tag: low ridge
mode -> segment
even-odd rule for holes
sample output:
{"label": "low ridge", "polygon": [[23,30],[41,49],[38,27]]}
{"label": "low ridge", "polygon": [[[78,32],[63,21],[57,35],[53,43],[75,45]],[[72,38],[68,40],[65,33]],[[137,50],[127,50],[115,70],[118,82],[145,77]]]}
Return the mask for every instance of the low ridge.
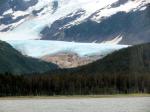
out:
{"label": "low ridge", "polygon": [[41,73],[49,71],[57,68],[57,66],[55,64],[49,63],[36,59],[22,55],[21,53],[16,50],[11,46],[5,42],[1,41],[0,42],[0,73],[4,73],[9,72],[7,73],[20,74]]}

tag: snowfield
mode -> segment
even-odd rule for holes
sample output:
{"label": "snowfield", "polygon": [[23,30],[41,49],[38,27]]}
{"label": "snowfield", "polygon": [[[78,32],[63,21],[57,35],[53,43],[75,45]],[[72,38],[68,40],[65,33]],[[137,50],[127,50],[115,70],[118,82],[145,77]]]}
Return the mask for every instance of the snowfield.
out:
{"label": "snowfield", "polygon": [[23,53],[25,55],[31,56],[34,57],[42,57],[42,56],[54,54],[62,52],[70,52],[75,53],[82,57],[84,56],[101,55],[106,55],[116,50],[118,50],[129,46],[125,45],[121,45],[109,44],[87,43],[79,43],[73,42],[55,41],[33,40],[17,40],[15,41],[6,41],[10,44],[16,49]]}
{"label": "snowfield", "polygon": [[35,99],[9,100],[0,100],[0,112],[150,112],[150,98],[148,97],[137,97],[133,98],[100,98],[94,99],[96,98],[74,99]]}
{"label": "snowfield", "polygon": [[[29,15],[19,21],[9,24],[0,24],[0,30],[2,30],[6,28],[10,28],[10,30],[6,32],[10,34],[15,33],[13,34],[19,33],[20,38],[15,37],[11,37],[11,40],[34,39],[40,39],[41,37],[40,32],[45,26],[49,26],[50,27],[52,23],[59,19],[64,18],[72,14],[72,16],[78,12],[79,10],[83,10],[84,12],[81,17],[80,17],[68,24],[69,25],[79,24],[88,18],[94,13],[97,12],[97,14],[89,19],[99,22],[104,18],[109,17],[112,15],[122,11],[127,12],[138,10],[142,10],[145,4],[149,3],[149,0],[131,0],[127,1],[123,4],[121,4],[115,7],[112,7],[113,4],[118,4],[116,3],[120,0],[38,0],[38,3],[33,6],[29,7],[27,10],[23,11],[12,11],[12,9],[10,9],[3,13],[2,17],[8,15],[6,14],[10,14],[13,18],[14,19],[22,16]],[[1,32],[0,35],[0,39],[5,40],[10,40],[10,38],[6,39],[8,38],[1,36]],[[35,11],[39,11],[37,10],[41,10],[36,16],[32,14],[34,10]],[[57,2],[58,6],[54,8],[54,1]],[[30,0],[26,0],[24,1],[28,1]]]}

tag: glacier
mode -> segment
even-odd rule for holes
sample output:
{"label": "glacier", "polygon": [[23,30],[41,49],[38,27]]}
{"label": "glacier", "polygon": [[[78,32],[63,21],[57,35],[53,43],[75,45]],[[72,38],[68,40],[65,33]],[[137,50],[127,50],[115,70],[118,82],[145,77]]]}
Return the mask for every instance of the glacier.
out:
{"label": "glacier", "polygon": [[75,53],[79,55],[81,57],[87,56],[100,55],[106,55],[116,50],[117,50],[128,47],[128,45],[119,45],[103,43],[99,44],[100,43],[80,43],[74,42],[56,41],[38,40],[13,40],[9,41],[6,41],[10,44],[16,49],[22,53],[22,54],[33,57],[38,58],[40,58],[46,55],[50,55],[63,52]]}

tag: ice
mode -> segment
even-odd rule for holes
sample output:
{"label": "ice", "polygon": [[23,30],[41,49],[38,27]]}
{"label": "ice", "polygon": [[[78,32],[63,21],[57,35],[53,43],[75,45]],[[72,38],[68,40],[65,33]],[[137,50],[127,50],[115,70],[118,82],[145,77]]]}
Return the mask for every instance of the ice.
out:
{"label": "ice", "polygon": [[49,55],[61,52],[68,52],[77,53],[78,55],[82,57],[84,56],[101,55],[105,55],[114,51],[117,50],[127,47],[129,46],[125,45],[121,45],[107,44],[89,43],[84,43],[70,42],[58,41],[54,41],[36,40],[17,40],[15,41],[6,41],[9,43],[16,49],[22,52],[23,54],[34,57],[41,57],[45,55]]}

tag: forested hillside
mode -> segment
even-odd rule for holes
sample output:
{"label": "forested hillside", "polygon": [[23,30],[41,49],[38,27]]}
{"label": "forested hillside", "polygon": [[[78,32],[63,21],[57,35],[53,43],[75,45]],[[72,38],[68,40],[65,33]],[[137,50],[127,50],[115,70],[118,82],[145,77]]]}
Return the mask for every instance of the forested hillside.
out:
{"label": "forested hillside", "polygon": [[67,69],[59,70],[42,74],[33,74],[29,76],[27,75],[17,76],[10,74],[8,74],[0,75],[0,95],[3,96],[37,95],[72,95],[99,94],[109,94],[132,93],[150,93],[150,44],[141,44],[143,45],[139,45],[123,49],[115,52],[109,55],[104,58],[93,63],[82,67],[71,69]]}
{"label": "forested hillside", "polygon": [[49,71],[57,68],[57,66],[55,64],[49,63],[36,59],[29,57],[24,56],[19,52],[13,48],[8,44],[2,41],[0,41],[0,73],[4,73],[8,72],[6,73],[19,74],[24,74],[37,73],[41,73]]}

